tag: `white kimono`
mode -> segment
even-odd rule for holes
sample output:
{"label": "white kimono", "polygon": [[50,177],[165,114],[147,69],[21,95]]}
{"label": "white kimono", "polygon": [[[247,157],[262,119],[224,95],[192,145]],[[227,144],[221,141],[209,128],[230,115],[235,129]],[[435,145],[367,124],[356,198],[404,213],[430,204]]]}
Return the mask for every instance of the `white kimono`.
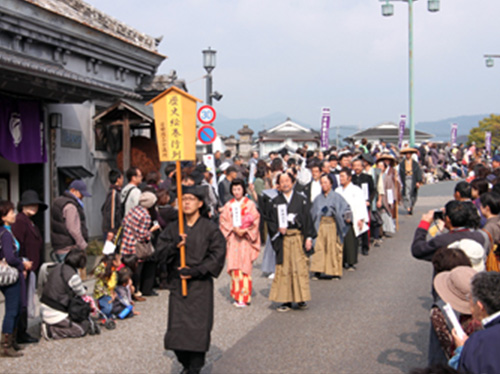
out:
{"label": "white kimono", "polygon": [[[367,209],[366,202],[362,189],[350,182],[345,188],[341,186],[337,187],[335,191],[341,195],[345,199],[349,205],[352,212],[353,217],[352,222],[355,235],[357,237],[368,230],[368,222],[369,218]],[[359,220],[363,220],[363,226],[360,231],[358,224]]]}

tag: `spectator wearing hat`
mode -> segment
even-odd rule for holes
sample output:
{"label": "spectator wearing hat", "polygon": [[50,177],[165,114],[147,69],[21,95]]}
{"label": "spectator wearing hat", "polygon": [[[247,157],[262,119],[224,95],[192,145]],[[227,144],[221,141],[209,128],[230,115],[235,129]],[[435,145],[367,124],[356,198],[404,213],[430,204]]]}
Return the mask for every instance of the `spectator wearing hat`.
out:
{"label": "spectator wearing hat", "polygon": [[[432,340],[432,331],[429,350],[429,354],[435,357],[444,356],[441,360],[434,360],[434,363],[442,362],[443,363],[452,357],[456,347],[454,343],[451,331],[446,322],[443,306],[448,303],[455,312],[462,327],[466,333],[470,334],[481,329],[480,323],[471,317],[468,298],[470,295],[470,282],[476,271],[470,267],[470,263],[464,252],[458,249],[442,248],[436,255],[436,262],[432,259],[435,266],[435,271],[439,272],[434,279],[433,286],[440,298],[431,308],[430,317],[435,336],[434,343]],[[439,271],[439,267],[447,267],[448,264],[448,270]],[[439,341],[442,351],[437,351],[437,343]]]}
{"label": "spectator wearing hat", "polygon": [[[21,258],[26,258],[33,263],[30,271],[25,275],[28,280],[29,272],[33,272],[37,273],[43,259],[44,240],[38,227],[34,225],[32,218],[40,211],[46,210],[48,206],[40,200],[37,193],[33,190],[27,190],[21,195],[21,200],[18,204],[18,212],[15,223],[11,224],[12,232],[19,243],[19,254]],[[39,342],[38,340],[27,333],[28,322],[27,303],[27,295],[25,287],[21,297],[25,300],[21,309],[18,322],[17,337],[17,341],[22,344]]]}
{"label": "spectator wearing hat", "polygon": [[56,260],[61,263],[64,262],[64,259],[70,250],[76,248],[85,251],[88,244],[88,232],[84,208],[83,198],[92,196],[87,190],[85,183],[81,180],[74,180],[69,186],[68,190],[59,197],[54,200],[51,210],[51,242],[55,255]]}
{"label": "spectator wearing hat", "polygon": [[418,162],[412,159],[412,155],[418,152],[416,148],[406,148],[400,151],[405,157],[399,166],[399,174],[402,185],[403,203],[409,215],[411,215],[417,199],[418,190],[423,183],[423,174]]}
{"label": "spectator wearing hat", "polygon": [[492,170],[495,171],[496,169],[500,169],[500,154],[497,154],[493,156],[492,161]]}
{"label": "spectator wearing hat", "polygon": [[478,331],[471,335],[463,338],[459,338],[453,329],[453,336],[457,347],[455,361],[456,362],[458,358],[458,368],[459,372],[478,374],[497,374],[500,370],[500,356],[498,353],[498,348],[500,344],[500,273],[496,272],[481,272],[472,277],[471,288],[471,296],[469,299],[470,312],[474,318],[482,323],[484,330]]}

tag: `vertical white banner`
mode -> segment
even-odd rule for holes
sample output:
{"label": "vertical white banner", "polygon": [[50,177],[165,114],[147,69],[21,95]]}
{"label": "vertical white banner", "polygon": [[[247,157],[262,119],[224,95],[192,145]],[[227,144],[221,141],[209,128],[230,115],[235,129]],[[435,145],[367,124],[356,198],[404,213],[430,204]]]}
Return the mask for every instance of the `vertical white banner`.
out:
{"label": "vertical white banner", "polygon": [[216,194],[218,195],[217,175],[216,171],[215,162],[213,154],[205,154],[207,155],[203,155],[203,162],[204,164],[207,168],[213,174],[212,181],[212,185],[214,188]]}
{"label": "vertical white banner", "polygon": [[286,228],[288,227],[288,223],[287,216],[288,216],[287,209],[287,205],[285,204],[280,204],[277,206],[278,218],[279,224],[279,228]]}
{"label": "vertical white banner", "polygon": [[241,208],[240,204],[236,203],[234,203],[231,205],[232,211],[233,227],[241,227],[242,223],[241,212]]}

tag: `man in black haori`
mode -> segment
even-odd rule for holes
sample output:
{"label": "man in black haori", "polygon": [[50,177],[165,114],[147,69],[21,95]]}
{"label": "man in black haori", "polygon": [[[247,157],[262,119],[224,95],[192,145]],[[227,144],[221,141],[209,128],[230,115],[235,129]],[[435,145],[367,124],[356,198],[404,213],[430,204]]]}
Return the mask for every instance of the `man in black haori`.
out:
{"label": "man in black haori", "polygon": [[[185,217],[185,234],[179,237],[179,229],[178,222],[172,222],[160,235],[157,247],[158,252],[165,251],[168,267],[170,293],[169,298],[168,325],[164,340],[164,347],[168,350],[173,350],[184,369],[182,373],[196,374],[200,372],[205,362],[205,354],[209,350],[214,310],[213,279],[219,276],[224,266],[226,250],[226,242],[217,225],[208,219],[205,215],[208,210],[204,205],[204,191],[199,187],[184,187],[182,193],[182,204]],[[186,267],[180,269],[180,253],[179,248],[185,244],[186,262]],[[187,279],[187,296],[182,296],[181,279]]]}
{"label": "man in black haori", "polygon": [[[352,163],[353,174],[352,179],[352,183],[356,185],[362,189],[364,198],[365,198],[368,212],[370,219],[371,203],[375,194],[375,189],[374,182],[372,176],[364,172],[364,161],[360,158],[356,158]],[[369,235],[369,230],[361,234],[359,238],[361,242],[361,251],[362,255],[368,255],[370,242]]]}
{"label": "man in black haori", "polygon": [[273,207],[268,225],[270,235],[273,247],[276,252],[276,266],[275,277],[272,284],[269,297],[271,301],[282,303],[276,310],[280,312],[286,312],[290,310],[293,302],[298,303],[298,309],[307,309],[307,303],[311,298],[310,292],[308,263],[307,258],[312,252],[312,242],[316,235],[310,214],[310,205],[305,197],[292,189],[295,181],[294,176],[288,173],[282,173],[277,177],[280,193],[272,201]]}

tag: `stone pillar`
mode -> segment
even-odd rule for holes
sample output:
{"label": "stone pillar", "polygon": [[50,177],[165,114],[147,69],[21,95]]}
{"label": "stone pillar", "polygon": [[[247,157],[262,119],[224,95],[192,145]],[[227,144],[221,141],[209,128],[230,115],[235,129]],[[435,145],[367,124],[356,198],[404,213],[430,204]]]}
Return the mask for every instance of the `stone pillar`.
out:
{"label": "stone pillar", "polygon": [[238,132],[239,136],[239,153],[242,158],[247,161],[251,158],[252,148],[252,136],[254,132],[254,131],[249,128],[247,124],[245,124],[242,129],[241,128]]}

